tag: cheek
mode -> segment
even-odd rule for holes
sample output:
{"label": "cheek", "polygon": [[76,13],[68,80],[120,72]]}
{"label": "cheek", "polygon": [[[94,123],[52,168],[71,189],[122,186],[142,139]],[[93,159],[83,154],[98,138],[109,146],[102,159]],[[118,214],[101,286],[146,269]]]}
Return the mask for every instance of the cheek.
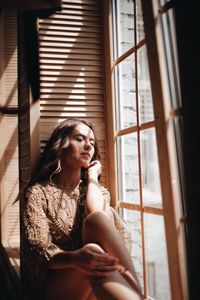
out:
{"label": "cheek", "polygon": [[78,149],[77,145],[71,144],[64,150],[64,155],[66,159],[70,158],[71,156],[71,158],[78,155],[76,154],[79,153],[79,147]]}
{"label": "cheek", "polygon": [[70,149],[71,153],[74,153],[75,154],[80,151],[81,146],[77,143],[76,142],[72,142],[70,145]]}

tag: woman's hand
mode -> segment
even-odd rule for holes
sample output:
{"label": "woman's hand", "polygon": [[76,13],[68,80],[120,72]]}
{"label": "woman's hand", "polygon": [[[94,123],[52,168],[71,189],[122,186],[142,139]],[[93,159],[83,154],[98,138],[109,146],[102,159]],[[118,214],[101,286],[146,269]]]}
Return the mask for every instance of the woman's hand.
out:
{"label": "woman's hand", "polygon": [[107,254],[103,252],[103,251],[98,245],[94,244],[88,244],[82,248],[71,252],[71,265],[75,268],[82,272],[93,276],[104,277],[108,276],[109,272],[117,270],[118,266],[118,259]]}
{"label": "woman's hand", "polygon": [[101,173],[101,163],[97,160],[95,160],[88,164],[86,174],[88,180],[92,179],[97,180],[98,180],[98,178]]}

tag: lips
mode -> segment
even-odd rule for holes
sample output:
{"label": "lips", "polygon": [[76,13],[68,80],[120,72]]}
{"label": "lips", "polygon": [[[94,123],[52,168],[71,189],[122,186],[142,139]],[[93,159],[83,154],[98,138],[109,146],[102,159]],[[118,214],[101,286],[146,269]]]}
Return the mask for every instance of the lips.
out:
{"label": "lips", "polygon": [[91,155],[88,153],[81,153],[81,155],[87,157],[87,158],[91,158]]}

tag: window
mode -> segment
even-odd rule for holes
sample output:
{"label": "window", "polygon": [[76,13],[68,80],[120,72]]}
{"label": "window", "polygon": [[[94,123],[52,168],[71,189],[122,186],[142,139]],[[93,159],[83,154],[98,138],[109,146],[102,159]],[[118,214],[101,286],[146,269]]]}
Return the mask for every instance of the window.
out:
{"label": "window", "polygon": [[[177,154],[177,149],[181,136],[180,127],[181,118],[176,118],[179,114],[180,102],[180,97],[178,85],[178,66],[176,52],[175,32],[173,24],[173,11],[170,2],[157,4],[152,8],[151,1],[127,0],[111,0],[112,20],[107,19],[110,26],[110,48],[112,55],[109,63],[112,88],[109,92],[113,99],[112,110],[113,120],[108,122],[112,132],[113,144],[115,156],[115,170],[117,174],[117,193],[118,205],[122,216],[127,223],[132,235],[132,258],[145,295],[148,299],[184,299],[185,292],[183,283],[185,274],[179,263],[184,256],[184,228],[179,221],[184,214],[180,189],[183,179],[178,171],[182,168],[181,153]],[[157,12],[157,17],[162,38],[158,37],[155,28],[153,10]],[[162,109],[170,116],[169,122],[174,124],[170,130],[166,130],[166,119]],[[161,65],[155,65],[156,60],[164,58],[161,72]],[[176,226],[180,226],[182,233],[181,238],[177,235]],[[156,94],[159,87],[159,83],[162,92],[159,98]],[[160,56],[156,55],[158,45],[163,52],[159,52]],[[177,239],[174,245],[170,244],[173,238]],[[178,261],[177,266],[172,263],[174,258]],[[165,86],[162,86],[163,78],[166,78]],[[153,39],[151,29],[155,34],[155,40]],[[174,276],[178,273],[178,280]],[[162,10],[168,14],[162,14]],[[107,43],[109,38],[106,34]]]}
{"label": "window", "polygon": [[[184,181],[182,165],[181,143],[182,135],[181,97],[179,89],[178,65],[172,1],[120,0],[104,0],[104,20],[101,1],[83,0],[62,0],[63,10],[43,20],[39,20],[39,44],[41,96],[35,107],[32,103],[26,119],[20,119],[21,135],[25,135],[29,148],[24,144],[20,150],[22,158],[19,167],[18,146],[18,131],[17,36],[16,12],[9,10],[1,12],[0,26],[2,41],[0,48],[2,59],[0,63],[1,77],[0,82],[1,104],[0,134],[2,138],[0,167],[1,171],[0,196],[1,206],[1,241],[17,271],[19,264],[15,254],[19,249],[19,203],[13,204],[19,192],[19,168],[28,181],[34,153],[38,154],[38,143],[43,148],[54,126],[63,119],[69,117],[78,117],[85,118],[95,124],[100,145],[103,167],[103,184],[108,185],[112,195],[112,204],[117,205],[131,232],[132,238],[132,256],[137,273],[146,297],[153,300],[168,299],[183,300],[187,299],[185,268],[184,237]],[[29,120],[31,125],[25,132],[23,127],[26,122],[29,127]],[[107,46],[104,52],[102,47],[104,41]],[[105,27],[103,40],[102,23]],[[36,147],[30,145],[35,140]]]}

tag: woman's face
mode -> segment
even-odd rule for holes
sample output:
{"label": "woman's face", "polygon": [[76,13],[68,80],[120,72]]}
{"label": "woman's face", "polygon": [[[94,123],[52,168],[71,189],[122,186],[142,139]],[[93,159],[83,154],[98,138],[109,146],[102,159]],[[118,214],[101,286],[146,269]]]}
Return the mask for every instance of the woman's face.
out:
{"label": "woman's face", "polygon": [[62,158],[62,164],[63,162],[65,166],[71,167],[69,166],[78,167],[87,167],[87,166],[92,159],[93,156],[95,151],[94,147],[95,141],[94,134],[92,130],[86,125],[82,123],[81,123],[76,126],[72,132],[71,136],[69,138],[69,144],[67,148],[64,148],[64,150]]}

